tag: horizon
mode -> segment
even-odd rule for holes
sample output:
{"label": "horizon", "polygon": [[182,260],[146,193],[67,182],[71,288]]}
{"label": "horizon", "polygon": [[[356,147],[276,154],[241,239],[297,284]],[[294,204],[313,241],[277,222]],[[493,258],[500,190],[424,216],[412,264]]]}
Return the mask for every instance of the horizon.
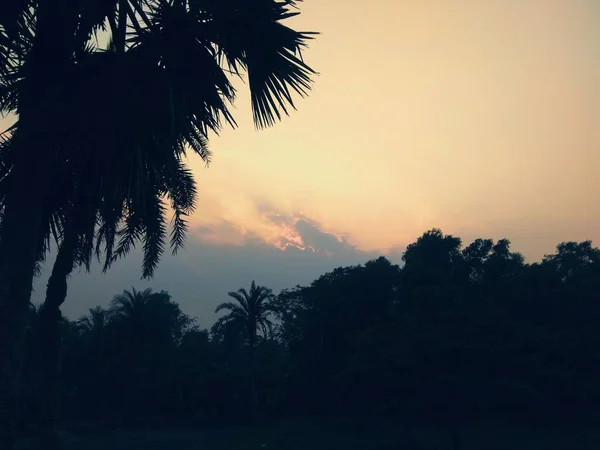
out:
{"label": "horizon", "polygon": [[[284,249],[256,237],[244,245],[216,243],[202,239],[202,234],[193,234],[192,248],[186,247],[176,255],[166,254],[152,279],[140,279],[142,255],[140,249],[135,249],[132,254],[118,261],[115,268],[101,275],[101,266],[95,259],[89,274],[81,268],[74,271],[63,313],[70,320],[76,320],[88,313],[89,309],[99,305],[107,309],[113,297],[133,288],[139,291],[149,288],[156,292],[166,291],[188,316],[194,319],[199,328],[209,330],[221,315],[214,312],[216,306],[226,300],[229,292],[248,287],[254,281],[259,285],[269,288],[277,295],[284,289],[309,286],[320,277],[340,267],[363,266],[368,262],[383,257],[401,268],[405,265],[402,259],[406,247],[386,253],[369,252],[358,249],[347,242],[337,240],[336,236],[322,232],[315,226],[307,221],[314,228],[300,229],[301,239],[313,243],[330,244],[330,247],[314,245],[309,252],[292,244]],[[40,306],[43,302],[48,274],[47,265],[42,275],[34,279],[33,304]],[[461,251],[475,239],[466,241],[460,236],[452,235],[461,239]],[[541,263],[541,259],[534,261],[524,260],[525,264]],[[261,262],[259,268],[251,263],[254,258]],[[519,249],[511,245],[511,252],[520,253]],[[192,255],[204,255],[195,260],[189,260]],[[545,256],[556,254],[557,243],[554,250]],[[78,302],[69,302],[68,298],[76,298]],[[102,277],[102,283],[98,285],[98,276]],[[307,229],[311,230],[312,235],[306,233]]]}

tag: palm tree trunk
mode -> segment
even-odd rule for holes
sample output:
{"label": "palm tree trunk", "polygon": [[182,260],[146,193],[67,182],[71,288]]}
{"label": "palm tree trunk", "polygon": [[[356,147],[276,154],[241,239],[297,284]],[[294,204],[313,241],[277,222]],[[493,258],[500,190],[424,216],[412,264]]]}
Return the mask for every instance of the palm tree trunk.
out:
{"label": "palm tree trunk", "polygon": [[69,63],[73,51],[70,33],[69,21],[76,17],[77,3],[64,1],[41,2],[37,8],[37,17],[35,39],[29,60],[30,72],[19,94],[19,127],[12,144],[16,151],[16,159],[11,176],[12,184],[5,200],[5,207],[0,233],[0,450],[12,450],[15,444],[15,429],[17,421],[17,405],[28,309],[36,260],[38,256],[40,229],[42,224],[44,197],[50,175],[48,171],[50,152],[44,130],[48,114],[53,114],[49,107],[57,103],[52,98],[56,87],[61,81],[61,66]]}
{"label": "palm tree trunk", "polygon": [[0,232],[0,414],[0,448],[9,450],[14,447],[15,439],[14,435],[17,423],[17,405],[20,387],[19,385],[27,321],[27,315],[39,242],[39,232],[42,214],[42,197],[39,182],[44,179],[34,173],[31,180],[23,175],[22,184],[31,181],[27,187],[15,184],[6,198],[5,213]]}
{"label": "palm tree trunk", "polygon": [[249,330],[248,341],[249,346],[250,362],[249,373],[250,371],[250,387],[251,403],[252,413],[255,419],[258,412],[258,395],[256,385],[256,372],[255,357],[256,335],[256,329],[254,324],[254,328]]}
{"label": "palm tree trunk", "polygon": [[40,419],[41,431],[41,447],[47,450],[59,449],[60,445],[56,431],[56,427],[60,412],[62,349],[60,322],[62,317],[60,307],[65,300],[67,293],[67,280],[73,269],[74,263],[74,252],[77,236],[66,231],[48,282],[45,301],[42,307],[40,318],[40,328],[41,370],[41,379],[39,397],[41,404],[41,415]]}

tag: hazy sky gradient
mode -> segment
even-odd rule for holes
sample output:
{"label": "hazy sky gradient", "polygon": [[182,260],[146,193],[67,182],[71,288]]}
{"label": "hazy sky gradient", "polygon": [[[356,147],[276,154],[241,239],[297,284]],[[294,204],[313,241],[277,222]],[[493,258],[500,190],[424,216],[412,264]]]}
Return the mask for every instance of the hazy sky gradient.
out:
{"label": "hazy sky gradient", "polygon": [[271,130],[254,132],[246,92],[241,88],[238,106],[239,130],[225,132],[211,143],[215,158],[208,171],[195,164],[202,193],[195,223],[211,223],[224,217],[245,228],[255,229],[261,223],[254,210],[255,202],[266,199],[287,212],[301,212],[318,220],[328,230],[343,234],[361,248],[383,250],[406,244],[433,225],[463,236],[508,236],[531,260],[551,251],[559,240],[598,238],[600,221],[599,182],[593,175],[600,163],[600,5],[595,1],[533,0],[473,1],[423,1],[306,0],[297,27],[323,32],[305,56],[320,73],[310,98],[298,103],[299,111]]}
{"label": "hazy sky gradient", "polygon": [[[257,132],[252,125],[249,96],[241,83],[236,112],[240,129],[226,131],[210,141],[214,154],[211,168],[205,169],[197,157],[192,159],[200,193],[189,246],[178,259],[167,258],[152,285],[174,292],[197,288],[197,292],[183,295],[186,311],[207,316],[226,292],[252,280],[278,288],[304,282],[338,264],[356,262],[379,252],[394,252],[395,257],[424,231],[436,226],[467,241],[477,237],[508,238],[531,262],[552,251],[559,241],[592,239],[600,244],[600,180],[596,173],[600,165],[600,7],[598,0],[345,0],[305,0],[294,27],[323,32],[305,54],[307,62],[320,72],[310,97],[297,102],[298,111],[270,130]],[[138,260],[125,261],[108,277],[75,277],[69,295],[80,300],[73,313],[100,302],[138,280]],[[328,250],[300,258],[297,250],[279,251],[286,243]]]}

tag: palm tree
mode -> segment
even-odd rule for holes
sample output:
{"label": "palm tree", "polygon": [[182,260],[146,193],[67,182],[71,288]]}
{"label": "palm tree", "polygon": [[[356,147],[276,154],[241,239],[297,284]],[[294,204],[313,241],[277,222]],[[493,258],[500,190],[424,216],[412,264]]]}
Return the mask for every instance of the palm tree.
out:
{"label": "palm tree", "polygon": [[131,291],[125,290],[120,294],[114,296],[111,302],[111,315],[115,321],[125,321],[136,324],[140,323],[147,307],[149,306],[155,294],[150,288],[140,291],[139,291],[132,287]]}
{"label": "palm tree", "polygon": [[111,303],[111,313],[117,340],[120,344],[115,355],[119,362],[122,379],[117,389],[122,391],[120,409],[126,415],[142,408],[148,392],[153,392],[158,384],[166,381],[165,361],[171,361],[188,322],[176,303],[172,302],[169,294],[165,292],[154,292],[150,289],[139,291],[133,288],[114,297]]}
{"label": "palm tree", "polygon": [[84,334],[91,335],[98,335],[104,332],[107,328],[110,316],[108,311],[99,306],[89,309],[89,313],[83,316],[77,321],[77,325]]}
{"label": "palm tree", "polygon": [[128,341],[128,345],[140,348],[136,350],[149,349],[155,352],[157,346],[166,343],[170,345],[177,344],[183,333],[191,321],[186,315],[182,313],[177,304],[171,301],[170,295],[166,291],[154,292],[150,289],[139,291],[133,288],[113,297],[111,304],[111,319],[115,324],[120,326],[120,330]]}
{"label": "palm tree", "polygon": [[[123,245],[138,240],[144,240],[143,276],[147,278],[152,276],[164,247],[165,221],[165,210],[160,205],[164,196],[169,199],[174,213],[174,224],[171,243],[174,252],[183,245],[186,227],[185,217],[193,211],[196,191],[193,178],[182,162],[175,162],[173,171],[160,160],[149,159],[145,173],[155,172],[154,181],[145,183],[147,193],[140,202],[126,197],[131,191],[120,192],[111,183],[112,179],[92,185],[100,186],[103,192],[96,196],[83,195],[86,190],[81,181],[67,192],[68,196],[54,207],[43,233],[40,259],[44,257],[50,235],[54,235],[59,250],[47,285],[46,298],[41,311],[39,340],[45,357],[42,361],[48,365],[42,369],[42,380],[38,397],[48,406],[44,411],[47,416],[43,418],[44,439],[50,440],[55,439],[55,425],[58,419],[59,404],[51,404],[61,398],[55,392],[58,388],[61,354],[59,331],[61,314],[60,307],[67,295],[67,279],[76,265],[83,266],[89,270],[94,248],[94,237],[97,226],[99,231],[95,249],[99,260],[101,243],[105,245],[104,271],[120,256],[124,256],[130,249],[132,245]],[[139,224],[138,230],[133,227],[122,230],[119,244],[113,252],[117,236],[116,229],[119,222],[129,223],[133,218],[138,218]],[[10,163],[11,152],[10,139],[0,143],[0,152],[4,158],[4,171]],[[0,180],[0,195],[4,196],[9,170]],[[86,181],[94,177],[96,173],[88,173]],[[123,207],[130,204],[129,210]]]}
{"label": "palm tree", "polygon": [[254,412],[258,413],[258,397],[255,380],[255,348],[259,337],[266,339],[271,335],[272,323],[269,318],[273,310],[273,302],[275,298],[272,290],[263,286],[257,286],[253,280],[249,292],[242,288],[235,292],[228,292],[229,296],[237,301],[219,304],[215,311],[217,313],[223,310],[229,311],[226,315],[219,318],[214,327],[215,329],[231,327],[238,330],[244,335],[248,345],[250,360],[250,393]]}
{"label": "palm tree", "polygon": [[235,292],[230,292],[227,294],[237,302],[226,302],[219,305],[215,311],[217,313],[226,309],[228,313],[217,321],[217,326],[230,326],[238,328],[244,335],[248,345],[251,361],[254,360],[257,339],[261,337],[267,339],[270,335],[272,328],[272,323],[270,320],[270,316],[273,311],[272,305],[275,298],[272,290],[262,286],[257,286],[253,280],[249,292],[242,288]]}
{"label": "palm tree", "polygon": [[150,289],[139,291],[134,288],[130,290],[124,290],[123,293],[116,295],[111,302],[110,309],[113,320],[122,336],[127,342],[127,346],[140,350],[146,345],[144,341],[149,341],[152,337],[147,329],[152,318],[150,316],[157,294]]}
{"label": "palm tree", "polygon": [[[4,313],[0,325],[0,424],[10,424],[16,391],[27,308],[36,261],[40,260],[42,232],[55,204],[62,205],[74,177],[83,180],[82,187],[92,186],[85,176],[94,170],[102,181],[115,180],[113,185],[132,192],[130,200],[145,196],[145,159],[150,154],[178,160],[187,145],[200,154],[209,131],[219,132],[222,121],[235,125],[228,108],[236,96],[228,77],[247,73],[255,122],[259,128],[271,125],[293,106],[291,91],[304,95],[310,87],[310,77],[315,73],[302,60],[300,52],[312,35],[287,28],[282,21],[294,15],[294,2],[287,0],[258,0],[252,3],[241,0],[123,0],[78,2],[67,0],[40,2],[32,0],[5,0],[0,7],[0,112],[17,112],[19,118],[10,140],[14,150],[8,191],[2,202],[2,225],[0,229],[0,307]],[[140,217],[130,216],[121,230],[129,237],[122,242],[125,249],[132,245],[132,238],[140,234]],[[109,49],[99,47],[93,37],[100,29],[106,29],[111,36]],[[7,446],[11,445],[9,435],[4,431]]]}
{"label": "palm tree", "polygon": [[144,370],[149,352],[155,352],[153,339],[154,337],[149,325],[152,320],[149,313],[156,295],[151,289],[139,291],[132,287],[131,291],[125,290],[120,294],[116,295],[111,302],[110,308],[117,339],[123,343],[116,358],[120,361],[122,375],[121,386],[123,392],[121,396],[123,403],[118,408],[123,412],[130,411],[133,406],[131,398],[135,404],[135,396],[144,377]]}

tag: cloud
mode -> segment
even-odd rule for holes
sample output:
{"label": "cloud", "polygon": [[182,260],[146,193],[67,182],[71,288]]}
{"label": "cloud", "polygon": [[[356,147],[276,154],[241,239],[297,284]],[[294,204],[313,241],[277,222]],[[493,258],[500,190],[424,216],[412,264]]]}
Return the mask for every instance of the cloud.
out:
{"label": "cloud", "polygon": [[[184,312],[197,317],[200,326],[209,327],[216,318],[214,311],[217,305],[227,299],[227,292],[248,286],[254,280],[259,284],[270,287],[277,292],[284,288],[308,284],[321,275],[340,266],[360,264],[379,255],[358,249],[344,237],[322,229],[318,222],[309,219],[298,213],[286,213],[261,203],[256,206],[258,220],[251,220],[246,224],[225,220],[212,224],[196,226],[190,230],[185,248],[175,256],[168,253],[164,256],[154,278],[149,280],[140,280],[142,255],[140,250],[136,250],[126,258],[117,262],[111,271],[105,275],[101,274],[99,265],[94,265],[90,274],[82,272],[75,273],[69,281],[68,297],[62,309],[67,316],[74,319],[87,312],[88,308],[98,305],[107,306],[114,295],[133,286],[137,289],[150,288],[157,290],[167,290],[180,305]],[[43,275],[35,280],[32,299],[36,304],[43,301],[46,282],[53,259],[50,254]]]}
{"label": "cloud", "polygon": [[192,229],[191,234],[206,244],[220,245],[224,244],[242,246],[251,243],[264,243],[264,240],[254,232],[244,229],[233,222],[225,219],[216,223],[208,225],[200,225]]}
{"label": "cloud", "polygon": [[351,244],[347,236],[342,235],[331,230],[324,230],[322,225],[317,221],[306,216],[301,212],[288,213],[264,199],[258,199],[253,201],[253,209],[241,220],[222,219],[220,222],[197,226],[193,232],[200,240],[217,244],[226,244],[245,245],[254,244],[271,246],[283,251],[299,250],[333,256],[362,252],[355,245]]}
{"label": "cloud", "polygon": [[350,242],[347,237],[331,230],[325,231],[320,223],[313,219],[306,217],[301,211],[287,214],[264,200],[260,200],[255,203],[258,215],[269,224],[269,228],[275,231],[275,238],[265,239],[282,250],[293,248],[316,253],[321,253],[332,256],[350,254],[361,251]]}
{"label": "cloud", "polygon": [[318,252],[323,251],[330,254],[338,255],[357,251],[356,247],[348,242],[347,238],[343,236],[339,236],[333,233],[327,233],[320,230],[317,224],[307,219],[298,219],[295,224],[295,228],[306,246],[313,249]]}

